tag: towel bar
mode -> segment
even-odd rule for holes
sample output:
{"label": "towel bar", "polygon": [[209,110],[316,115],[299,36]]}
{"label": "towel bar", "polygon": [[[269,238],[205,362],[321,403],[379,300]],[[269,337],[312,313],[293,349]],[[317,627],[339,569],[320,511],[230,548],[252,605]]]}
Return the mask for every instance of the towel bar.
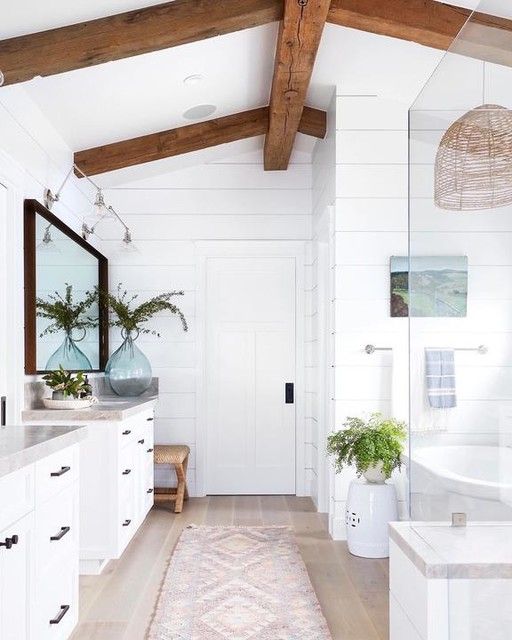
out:
{"label": "towel bar", "polygon": [[[454,351],[475,351],[482,355],[486,355],[490,349],[485,345],[479,345],[478,347],[472,348],[455,348]],[[364,351],[369,355],[370,355],[377,351],[391,351],[394,349],[391,347],[377,347],[371,344],[365,345]]]}
{"label": "towel bar", "polygon": [[383,347],[377,347],[371,344],[369,344],[365,346],[364,351],[369,355],[373,354],[376,351],[391,351],[394,349],[391,347],[387,347],[381,348]]}

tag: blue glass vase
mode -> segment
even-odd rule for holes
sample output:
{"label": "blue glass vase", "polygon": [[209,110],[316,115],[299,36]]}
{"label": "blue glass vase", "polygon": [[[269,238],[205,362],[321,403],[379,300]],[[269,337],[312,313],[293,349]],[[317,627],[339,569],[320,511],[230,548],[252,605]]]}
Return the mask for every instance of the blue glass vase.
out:
{"label": "blue glass vase", "polygon": [[138,334],[134,335],[130,332],[122,332],[123,341],[122,345],[110,356],[105,369],[105,376],[109,382],[112,389],[118,396],[138,396],[148,389],[152,380],[152,371],[150,363],[148,359],[144,354],[135,344]]}
{"label": "blue glass vase", "polygon": [[[78,347],[75,343],[80,341],[72,337],[71,333],[66,333],[63,343],[49,358],[45,368],[47,370],[57,370],[61,365],[64,370],[81,371],[92,370],[92,365],[88,358]],[[85,330],[84,335],[81,339],[85,338]]]}

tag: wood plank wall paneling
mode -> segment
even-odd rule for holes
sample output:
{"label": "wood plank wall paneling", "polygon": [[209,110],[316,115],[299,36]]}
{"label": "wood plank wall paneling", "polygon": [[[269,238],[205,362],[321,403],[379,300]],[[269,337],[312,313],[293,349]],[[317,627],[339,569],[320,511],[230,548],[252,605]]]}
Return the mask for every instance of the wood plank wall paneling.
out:
{"label": "wood plank wall paneling", "polygon": [[[197,363],[202,360],[196,328],[201,307],[197,300],[199,284],[195,245],[202,240],[275,240],[308,242],[311,236],[311,165],[308,158],[299,156],[281,180],[263,171],[261,152],[255,152],[130,183],[104,191],[108,201],[121,211],[132,229],[138,253],[127,255],[117,252],[119,237],[118,227],[105,223],[101,230],[103,251],[111,257],[111,286],[122,280],[130,289],[140,293],[141,299],[160,291],[172,289],[185,289],[185,297],[175,300],[186,314],[190,327],[190,333],[183,333],[177,320],[169,315],[159,318],[151,325],[162,333],[161,339],[149,335],[139,337],[139,346],[148,356],[160,381],[160,401],[157,407],[155,426],[157,443],[187,443],[196,452],[196,397],[198,382]],[[157,467],[156,480],[159,485],[170,485],[171,478],[168,472]],[[196,489],[196,467],[194,454],[188,472],[192,494]],[[113,333],[112,348],[120,342],[120,336]]]}

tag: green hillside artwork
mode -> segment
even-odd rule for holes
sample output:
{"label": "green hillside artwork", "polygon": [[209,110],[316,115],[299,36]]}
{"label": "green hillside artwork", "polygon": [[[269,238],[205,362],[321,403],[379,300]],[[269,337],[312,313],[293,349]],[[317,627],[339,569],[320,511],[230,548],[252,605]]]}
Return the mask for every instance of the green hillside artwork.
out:
{"label": "green hillside artwork", "polygon": [[[468,260],[466,256],[456,257],[415,257],[410,259],[406,257],[394,256],[391,259],[391,317],[398,317],[463,317],[467,316]],[[409,275],[409,263],[412,271]]]}

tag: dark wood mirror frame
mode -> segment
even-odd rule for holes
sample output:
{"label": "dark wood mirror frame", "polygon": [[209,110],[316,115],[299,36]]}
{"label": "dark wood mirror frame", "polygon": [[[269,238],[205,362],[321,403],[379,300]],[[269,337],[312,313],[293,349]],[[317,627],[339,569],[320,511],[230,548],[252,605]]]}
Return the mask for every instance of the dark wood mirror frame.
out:
{"label": "dark wood mirror frame", "polygon": [[[108,259],[39,202],[33,199],[29,199],[24,201],[24,257],[25,321],[25,374],[32,374],[45,373],[37,368],[37,340],[36,317],[36,213],[98,260],[98,285],[101,290],[108,291]],[[108,311],[103,303],[99,303],[99,369],[94,369],[90,372],[99,372],[104,371],[108,359],[109,351],[108,339],[109,335],[108,326]]]}

